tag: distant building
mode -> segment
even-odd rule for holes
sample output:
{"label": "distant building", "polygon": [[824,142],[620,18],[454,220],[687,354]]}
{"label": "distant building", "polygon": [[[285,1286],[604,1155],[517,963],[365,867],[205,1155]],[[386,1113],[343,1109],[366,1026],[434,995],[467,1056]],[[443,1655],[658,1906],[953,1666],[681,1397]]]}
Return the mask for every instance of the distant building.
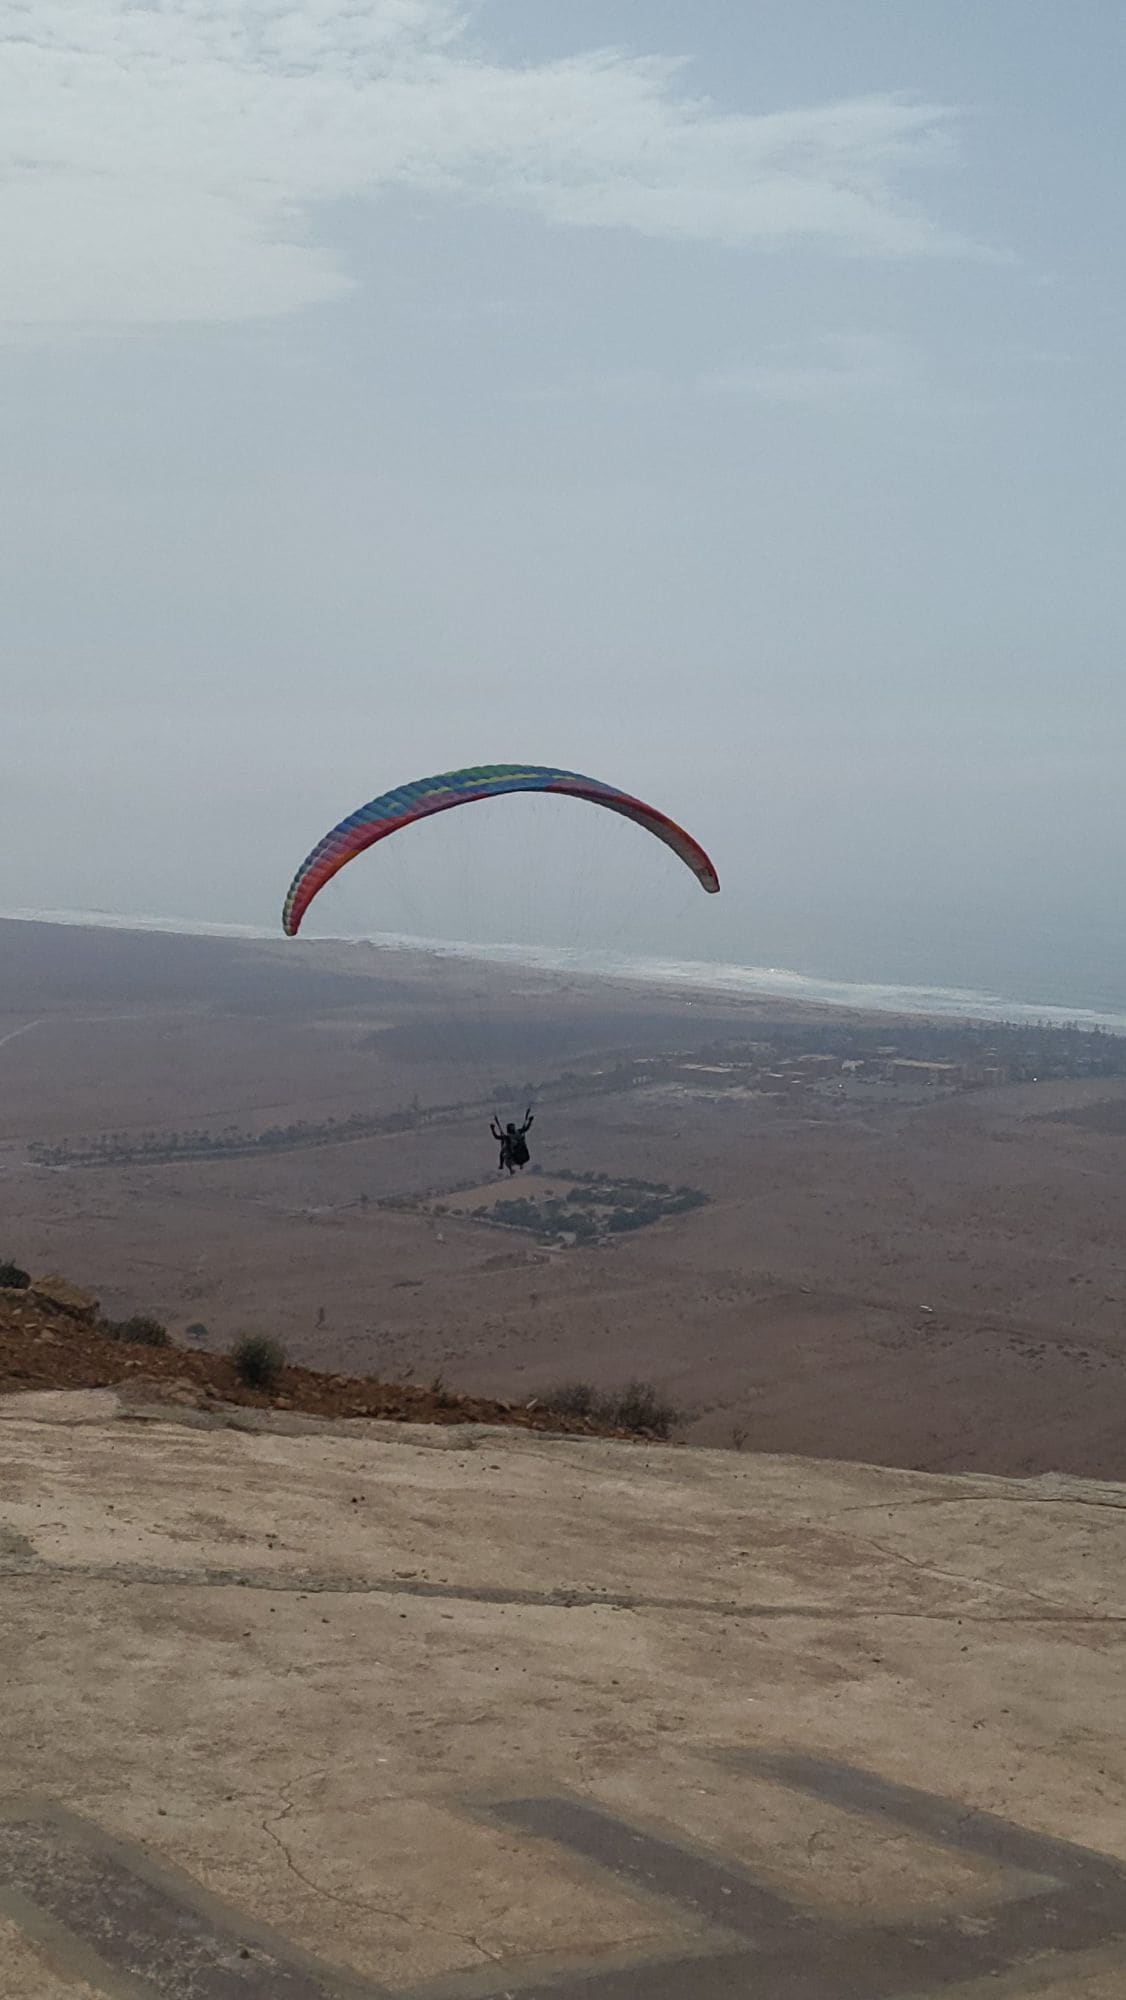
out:
{"label": "distant building", "polygon": [[954,1086],[963,1080],[963,1065],[949,1061],[929,1061],[912,1059],[896,1058],[888,1064],[888,1073],[892,1082]]}
{"label": "distant building", "polygon": [[1009,1080],[1007,1067],[999,1063],[964,1064],[963,1071],[963,1080],[968,1086],[979,1087],[989,1087],[1002,1085]]}

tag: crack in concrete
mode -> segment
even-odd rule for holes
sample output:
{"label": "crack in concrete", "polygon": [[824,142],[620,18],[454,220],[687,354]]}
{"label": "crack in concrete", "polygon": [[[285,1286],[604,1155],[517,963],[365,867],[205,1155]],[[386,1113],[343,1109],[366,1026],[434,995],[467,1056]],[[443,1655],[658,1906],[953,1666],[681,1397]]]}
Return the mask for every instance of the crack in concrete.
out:
{"label": "crack in concrete", "polygon": [[[1068,1607],[1025,1585],[1010,1585],[999,1581],[945,1569],[923,1559],[914,1557],[874,1539],[858,1535],[857,1544],[889,1559],[906,1565],[923,1575],[939,1580],[1003,1594],[1007,1597],[1021,1599],[1043,1605],[1056,1614],[1067,1614]],[[1080,1613],[1081,1617],[1101,1616],[1112,1619],[1116,1617],[1126,1618],[1126,1614],[1102,1614]]]}
{"label": "crack in concrete", "polygon": [[[846,1505],[836,1510],[836,1517],[859,1512],[886,1512],[898,1513],[913,1509],[979,1504],[990,1507],[1001,1505],[1024,1507],[1088,1507],[1126,1513],[1126,1485],[1120,1498],[1067,1493],[1050,1494],[1032,1493],[1027,1494],[995,1493],[981,1486],[959,1493],[916,1496],[912,1498],[895,1500],[890,1508],[869,1500]],[[972,1480],[972,1474],[928,1474],[922,1476],[955,1477]]]}
{"label": "crack in concrete", "polygon": [[460,1932],[450,1927],[407,1915],[394,1905],[366,1897],[344,1895],[314,1880],[299,1867],[287,1843],[275,1829],[297,1809],[296,1802],[288,1795],[297,1785],[308,1780],[300,1778],[277,1794],[284,1802],[282,1811],[272,1820],[261,1821],[262,1830],[279,1848],[292,1875],[315,1895],[346,1908],[369,1915],[379,1915],[401,1924],[409,1930],[452,1940],[473,1949],[486,1962],[501,1964],[504,1955],[493,1951],[474,1935]]}
{"label": "crack in concrete", "polygon": [[[59,1564],[43,1558],[0,1560],[0,1580],[34,1579],[38,1583],[103,1582],[123,1587],[144,1586],[192,1589],[241,1589],[280,1596],[380,1596],[432,1601],[568,1610],[657,1611],[709,1616],[746,1622],[787,1618],[798,1620],[896,1619],[941,1622],[960,1617],[964,1622],[1109,1626],[1126,1625],[1126,1612],[1088,1612],[1037,1597],[1044,1610],[989,1610],[958,1604],[933,1609],[898,1605],[771,1602],[742,1603],[703,1598],[642,1596],[630,1591],[454,1584],[381,1577],[205,1568],[197,1571],[170,1569],[154,1564]],[[869,1545],[924,1572],[971,1588],[1015,1594],[1011,1586],[934,1570],[876,1544]]]}
{"label": "crack in concrete", "polygon": [[[394,1906],[368,1898],[348,1896],[334,1890],[306,1875],[296,1862],[287,1844],[275,1830],[275,1822],[263,1820],[260,1828],[278,1847],[289,1870],[300,1883],[318,1897],[354,1911],[383,1916],[411,1928],[419,1928],[417,1923]],[[286,1812],[277,1817],[283,1821],[291,1807],[287,1807]]]}

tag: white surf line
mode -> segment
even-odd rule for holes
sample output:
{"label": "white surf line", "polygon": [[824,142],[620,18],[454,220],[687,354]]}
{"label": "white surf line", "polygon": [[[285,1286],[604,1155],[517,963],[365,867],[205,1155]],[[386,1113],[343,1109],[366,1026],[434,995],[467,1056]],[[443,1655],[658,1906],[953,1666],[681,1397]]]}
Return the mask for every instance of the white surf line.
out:
{"label": "white surf line", "polygon": [[44,1025],[50,1017],[38,1017],[37,1019],[23,1024],[0,1037],[0,1049],[8,1043],[38,1026]]}
{"label": "white surf line", "polygon": [[[294,943],[306,953],[324,945],[366,945],[435,957],[519,966],[585,979],[657,989],[692,1000],[703,995],[801,1000],[822,1008],[844,1007],[858,1012],[1008,1026],[1101,1028],[1117,1035],[1126,1034],[1126,1013],[1056,1002],[1009,999],[990,991],[928,984],[838,980],[783,968],[711,961],[629,957],[611,951],[438,939],[394,932],[322,933],[312,928]],[[19,921],[76,927],[284,943],[278,928],[136,914],[22,908],[0,911],[0,921]]]}

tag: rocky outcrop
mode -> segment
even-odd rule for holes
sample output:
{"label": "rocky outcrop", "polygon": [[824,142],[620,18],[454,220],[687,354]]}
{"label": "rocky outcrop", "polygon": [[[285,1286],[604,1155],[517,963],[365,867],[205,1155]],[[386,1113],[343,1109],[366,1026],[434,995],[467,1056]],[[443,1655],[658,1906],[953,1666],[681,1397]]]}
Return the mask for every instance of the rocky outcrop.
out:
{"label": "rocky outcrop", "polygon": [[96,1297],[55,1274],[34,1278],[26,1298],[50,1312],[60,1314],[84,1324],[93,1324],[99,1312],[99,1302]]}

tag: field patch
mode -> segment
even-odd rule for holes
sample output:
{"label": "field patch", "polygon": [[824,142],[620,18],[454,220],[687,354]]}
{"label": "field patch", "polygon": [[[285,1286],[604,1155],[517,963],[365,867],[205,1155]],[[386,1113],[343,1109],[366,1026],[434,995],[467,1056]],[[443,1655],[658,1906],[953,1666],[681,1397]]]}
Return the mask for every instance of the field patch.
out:
{"label": "field patch", "polygon": [[563,1170],[547,1173],[534,1168],[524,1175],[500,1177],[407,1197],[388,1197],[381,1206],[518,1230],[542,1242],[567,1245],[605,1241],[703,1206],[709,1198],[696,1188]]}

